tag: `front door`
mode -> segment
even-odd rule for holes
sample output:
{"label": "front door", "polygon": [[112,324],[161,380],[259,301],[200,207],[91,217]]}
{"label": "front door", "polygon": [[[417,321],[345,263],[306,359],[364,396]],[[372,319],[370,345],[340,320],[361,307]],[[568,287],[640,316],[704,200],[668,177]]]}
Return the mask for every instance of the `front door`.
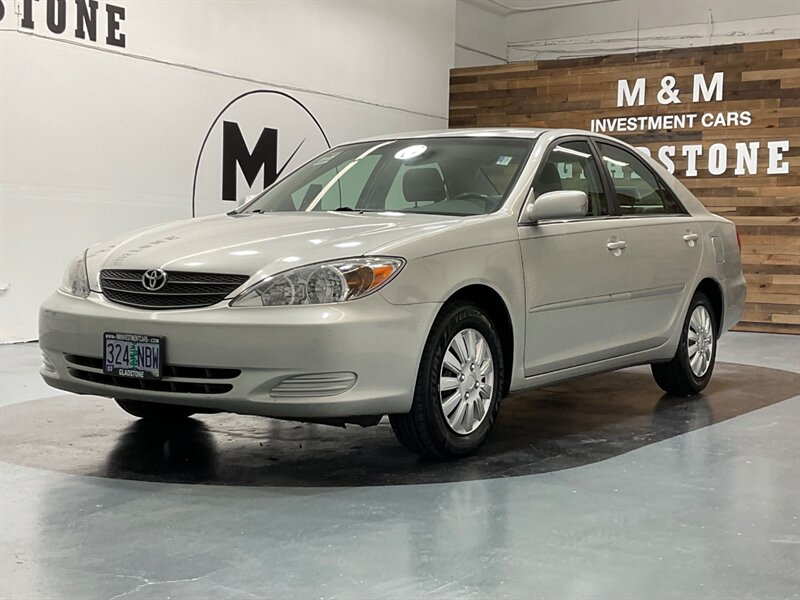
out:
{"label": "front door", "polygon": [[586,192],[589,199],[589,209],[585,218],[544,221],[519,227],[527,305],[524,368],[526,377],[537,375],[617,356],[630,344],[626,308],[629,297],[629,260],[624,229],[619,218],[610,215],[608,201],[592,150],[585,139],[571,138],[559,142],[550,149],[534,180],[533,191],[536,197],[554,190],[578,190]]}

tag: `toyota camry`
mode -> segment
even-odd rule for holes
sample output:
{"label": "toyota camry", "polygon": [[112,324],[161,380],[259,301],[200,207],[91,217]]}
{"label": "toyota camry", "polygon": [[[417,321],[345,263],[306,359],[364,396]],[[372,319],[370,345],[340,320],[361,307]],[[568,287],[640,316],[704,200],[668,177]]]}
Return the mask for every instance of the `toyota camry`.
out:
{"label": "toyota camry", "polygon": [[153,226],[89,247],[68,265],[61,285],[40,310],[41,375],[49,385],[72,392],[112,398],[127,412],[139,418],[176,421],[197,413],[229,412],[320,423],[374,425],[386,414],[399,441],[412,452],[441,459],[473,453],[489,435],[504,397],[513,392],[633,365],[650,364],[656,383],[669,394],[688,396],[701,392],[713,373],[718,337],[740,319],[745,293],[737,235],[732,222],[708,212],[686,187],[654,161],[614,138],[575,130],[490,129],[395,135],[340,145],[320,155],[229,213]]}

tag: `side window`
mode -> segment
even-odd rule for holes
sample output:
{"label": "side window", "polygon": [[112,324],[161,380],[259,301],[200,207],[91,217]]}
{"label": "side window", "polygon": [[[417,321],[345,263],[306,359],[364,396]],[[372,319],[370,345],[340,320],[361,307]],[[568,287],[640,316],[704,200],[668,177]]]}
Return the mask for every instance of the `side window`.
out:
{"label": "side window", "polygon": [[681,206],[673,192],[667,188],[665,183],[659,179],[662,201],[667,213],[670,214],[686,214],[685,209]]}
{"label": "side window", "polygon": [[587,216],[599,216],[608,215],[608,205],[597,166],[590,149],[588,142],[579,140],[562,142],[552,149],[546,160],[533,185],[534,192],[537,198],[544,193],[561,190],[573,190],[586,192],[589,201],[589,208]]}
{"label": "side window", "polygon": [[672,194],[665,186],[635,154],[615,146],[599,142],[598,144],[603,162],[609,173],[617,194],[621,215],[671,214],[684,213]]}

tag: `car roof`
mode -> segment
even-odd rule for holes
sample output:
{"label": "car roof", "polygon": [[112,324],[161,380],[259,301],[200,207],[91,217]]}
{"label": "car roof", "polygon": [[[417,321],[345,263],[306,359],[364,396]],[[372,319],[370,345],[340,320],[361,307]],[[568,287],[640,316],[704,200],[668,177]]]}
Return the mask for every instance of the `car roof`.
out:
{"label": "car roof", "polygon": [[489,137],[508,138],[535,139],[543,133],[552,129],[526,128],[460,128],[409,132],[399,132],[360,139],[358,142],[381,141],[390,140],[453,137]]}

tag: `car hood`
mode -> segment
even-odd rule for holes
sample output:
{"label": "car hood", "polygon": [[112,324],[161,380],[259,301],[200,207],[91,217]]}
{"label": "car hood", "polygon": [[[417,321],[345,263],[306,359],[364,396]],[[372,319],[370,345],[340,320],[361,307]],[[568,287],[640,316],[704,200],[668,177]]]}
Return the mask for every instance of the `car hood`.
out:
{"label": "car hood", "polygon": [[299,212],[234,215],[218,215],[169,223],[136,231],[90,248],[87,253],[87,265],[93,289],[97,289],[97,279],[100,269],[144,269],[161,268],[166,270],[241,274],[260,277],[305,264],[368,254],[375,249],[390,247],[400,240],[429,235],[434,232],[458,226],[464,217],[403,213],[313,213]]}

